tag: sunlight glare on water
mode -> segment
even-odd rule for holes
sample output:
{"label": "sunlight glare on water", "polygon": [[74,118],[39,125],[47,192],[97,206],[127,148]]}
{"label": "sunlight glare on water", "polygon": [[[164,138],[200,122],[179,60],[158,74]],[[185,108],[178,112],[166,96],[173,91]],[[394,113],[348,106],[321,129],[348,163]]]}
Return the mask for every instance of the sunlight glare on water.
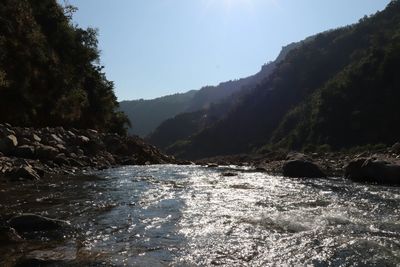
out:
{"label": "sunlight glare on water", "polygon": [[[400,214],[399,210],[400,188],[358,184],[340,179],[317,179],[309,180],[289,179],[241,169],[209,168],[194,166],[161,165],[146,167],[125,167],[107,170],[96,173],[99,178],[72,178],[54,187],[44,184],[34,191],[29,185],[13,191],[25,190],[27,199],[12,207],[22,212],[43,213],[43,201],[31,203],[30,199],[48,199],[46,216],[68,220],[79,229],[78,233],[61,244],[51,247],[45,244],[25,249],[33,255],[48,259],[56,259],[61,255],[49,252],[66,250],[68,258],[78,263],[88,259],[94,259],[106,265],[121,266],[269,266],[274,265],[349,266],[353,263],[370,266],[398,266],[400,262]],[[10,208],[14,202],[11,198],[1,209]],[[222,175],[226,170],[237,175]]]}

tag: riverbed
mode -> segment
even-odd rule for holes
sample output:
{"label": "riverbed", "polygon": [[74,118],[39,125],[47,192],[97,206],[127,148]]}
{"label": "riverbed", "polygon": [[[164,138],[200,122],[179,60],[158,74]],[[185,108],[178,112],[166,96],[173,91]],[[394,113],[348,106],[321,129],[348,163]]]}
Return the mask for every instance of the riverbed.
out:
{"label": "riverbed", "polygon": [[400,188],[356,183],[341,178],[317,179],[293,179],[256,172],[237,166],[213,168],[194,166],[155,165],[151,166],[129,166],[67,177],[56,177],[35,182],[2,183],[0,190],[0,214],[34,213],[71,222],[71,229],[56,238],[37,235],[24,242],[0,247],[0,266],[10,266],[23,259],[35,259],[47,262],[49,266],[297,266],[400,266]]}

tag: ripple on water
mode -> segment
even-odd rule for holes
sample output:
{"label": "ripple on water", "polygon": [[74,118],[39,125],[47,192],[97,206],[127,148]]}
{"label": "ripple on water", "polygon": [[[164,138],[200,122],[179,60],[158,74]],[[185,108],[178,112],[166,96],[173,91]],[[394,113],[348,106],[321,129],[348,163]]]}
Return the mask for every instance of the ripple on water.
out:
{"label": "ripple on water", "polygon": [[0,253],[10,259],[25,256],[46,260],[68,261],[73,266],[89,265],[89,261],[106,266],[211,266],[215,265],[238,266],[302,266],[306,265],[323,266],[348,266],[352,263],[368,266],[398,266],[400,262],[400,214],[399,210],[400,188],[357,184],[340,179],[320,179],[300,180],[275,177],[238,168],[206,168],[195,166],[158,165],[116,168],[96,173],[92,176],[61,178],[62,183],[45,181],[6,188],[0,192],[0,214],[19,212],[32,212],[70,221],[77,229],[76,234],[65,239],[42,242],[36,240],[7,247],[0,246]]}

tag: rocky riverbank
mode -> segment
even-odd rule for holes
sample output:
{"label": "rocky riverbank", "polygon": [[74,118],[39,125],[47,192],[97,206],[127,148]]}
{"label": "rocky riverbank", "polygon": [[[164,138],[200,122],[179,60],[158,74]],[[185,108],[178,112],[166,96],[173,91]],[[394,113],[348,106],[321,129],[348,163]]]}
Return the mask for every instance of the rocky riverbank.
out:
{"label": "rocky riverbank", "polygon": [[368,182],[384,184],[400,184],[400,143],[397,143],[392,146],[385,149],[373,150],[366,150],[362,152],[339,152],[313,153],[305,154],[296,152],[276,151],[264,154],[250,155],[234,155],[209,158],[196,161],[197,164],[203,165],[207,165],[211,167],[220,165],[223,166],[231,165],[248,166],[252,169],[277,175],[281,175],[289,177],[306,177],[310,178],[321,177],[343,177],[360,182]]}
{"label": "rocky riverbank", "polygon": [[146,143],[139,137],[127,137],[114,134],[104,133],[89,129],[85,130],[72,129],[68,130],[61,127],[36,129],[32,128],[13,127],[8,124],[0,124],[0,176],[15,180],[26,179],[35,180],[39,179],[47,174],[72,174],[88,168],[93,169],[101,169],[108,168],[119,165],[141,165],[152,164],[175,163],[174,158],[165,155],[153,146]]}

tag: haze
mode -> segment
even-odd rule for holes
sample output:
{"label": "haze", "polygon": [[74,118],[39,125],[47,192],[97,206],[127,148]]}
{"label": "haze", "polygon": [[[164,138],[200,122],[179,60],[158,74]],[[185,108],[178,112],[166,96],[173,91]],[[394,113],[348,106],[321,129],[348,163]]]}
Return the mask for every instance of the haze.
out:
{"label": "haze", "polygon": [[94,27],[99,29],[99,44],[102,51],[101,57],[108,79],[114,81],[116,86],[116,94],[119,100],[135,99],[142,98],[146,99],[216,84],[220,82],[243,77],[256,73],[264,63],[274,60],[282,46],[322,31],[357,22],[359,18],[383,9],[390,1],[362,0],[347,0],[331,1],[305,0],[298,1],[280,0],[199,0],[192,1],[182,0],[152,0],[148,1],[130,0],[111,1],[107,0],[72,0],[68,2],[79,9],[74,16],[74,21],[81,27]]}

